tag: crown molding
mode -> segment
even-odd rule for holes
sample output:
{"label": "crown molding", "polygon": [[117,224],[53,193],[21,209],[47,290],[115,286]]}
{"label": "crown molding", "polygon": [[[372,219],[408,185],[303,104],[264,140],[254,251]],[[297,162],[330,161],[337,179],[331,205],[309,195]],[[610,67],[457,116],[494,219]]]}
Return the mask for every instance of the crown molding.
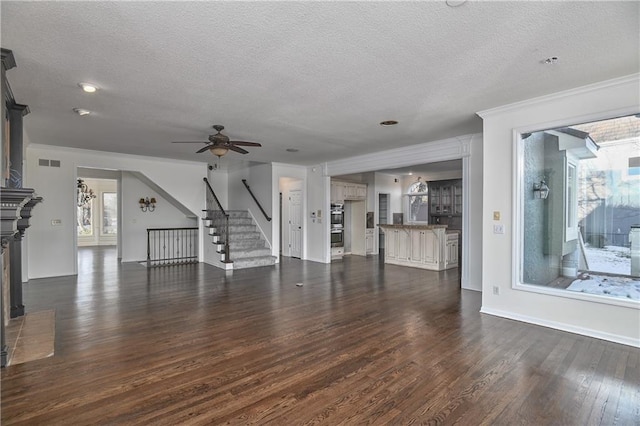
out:
{"label": "crown molding", "polygon": [[326,171],[329,176],[366,172],[383,169],[391,169],[413,165],[458,159],[472,155],[470,145],[475,135],[469,134],[451,138],[393,149],[355,156],[326,163]]}
{"label": "crown molding", "polygon": [[630,84],[638,84],[640,81],[640,73],[630,75],[621,77],[562,91],[509,104],[477,112],[476,114],[483,119],[494,115],[512,111],[525,107],[548,102],[564,98],[582,94],[602,89]]}

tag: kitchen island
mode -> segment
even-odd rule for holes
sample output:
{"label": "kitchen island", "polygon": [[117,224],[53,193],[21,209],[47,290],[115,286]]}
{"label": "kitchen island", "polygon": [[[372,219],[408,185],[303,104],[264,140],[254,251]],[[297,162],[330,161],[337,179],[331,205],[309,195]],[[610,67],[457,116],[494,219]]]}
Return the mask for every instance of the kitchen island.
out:
{"label": "kitchen island", "polygon": [[447,225],[390,224],[379,224],[385,236],[385,263],[419,268],[438,271],[458,267],[458,253],[459,231],[447,231]]}

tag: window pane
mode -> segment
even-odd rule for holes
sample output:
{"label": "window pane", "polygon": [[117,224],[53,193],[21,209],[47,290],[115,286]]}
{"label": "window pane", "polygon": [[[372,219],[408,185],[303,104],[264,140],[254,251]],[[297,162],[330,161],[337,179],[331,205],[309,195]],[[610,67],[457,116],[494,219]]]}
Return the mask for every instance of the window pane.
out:
{"label": "window pane", "polygon": [[92,208],[94,200],[92,200],[80,207],[77,207],[77,216],[78,224],[77,228],[78,236],[93,236],[92,217]]}
{"label": "window pane", "polygon": [[117,193],[104,192],[102,197],[103,201],[102,233],[102,234],[107,235],[117,235]]}
{"label": "window pane", "polygon": [[[521,189],[523,252],[520,261],[522,283],[565,289],[570,291],[640,300],[640,270],[634,270],[631,260],[630,241],[631,226],[640,222],[640,177],[630,172],[640,147],[640,119],[632,116],[545,130],[522,135],[523,177]],[[543,180],[550,192],[546,198],[535,191]]]}
{"label": "window pane", "polygon": [[428,204],[428,185],[424,182],[423,182],[421,177],[418,177],[418,180],[411,185],[408,190],[409,214],[409,222],[428,222],[429,205]]}

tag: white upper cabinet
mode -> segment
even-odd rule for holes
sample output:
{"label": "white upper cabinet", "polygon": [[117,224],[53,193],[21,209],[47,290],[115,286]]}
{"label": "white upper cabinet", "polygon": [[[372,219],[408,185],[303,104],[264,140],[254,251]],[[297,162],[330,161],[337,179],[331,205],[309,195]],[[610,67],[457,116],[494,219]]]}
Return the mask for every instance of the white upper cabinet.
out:
{"label": "white upper cabinet", "polygon": [[332,181],[331,184],[331,203],[341,203],[347,200],[365,200],[367,193],[367,185],[363,184]]}

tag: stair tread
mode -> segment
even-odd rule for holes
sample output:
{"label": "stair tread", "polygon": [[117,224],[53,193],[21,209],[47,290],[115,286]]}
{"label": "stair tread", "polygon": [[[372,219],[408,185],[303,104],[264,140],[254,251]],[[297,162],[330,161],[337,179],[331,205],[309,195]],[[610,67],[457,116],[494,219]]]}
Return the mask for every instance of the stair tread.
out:
{"label": "stair tread", "polygon": [[[267,266],[275,264],[276,257],[271,255],[271,250],[267,245],[265,240],[261,232],[257,227],[253,218],[247,210],[227,210],[229,235],[225,238],[228,242],[230,249],[230,260],[234,265],[234,269],[238,269],[263,266]],[[212,241],[212,243],[218,246],[217,252],[224,257],[224,249],[225,241]],[[215,237],[224,238],[217,231],[215,234],[208,234]],[[217,228],[212,223],[206,228]],[[202,220],[214,220],[211,218],[205,218]],[[218,228],[223,226],[218,222]]]}

